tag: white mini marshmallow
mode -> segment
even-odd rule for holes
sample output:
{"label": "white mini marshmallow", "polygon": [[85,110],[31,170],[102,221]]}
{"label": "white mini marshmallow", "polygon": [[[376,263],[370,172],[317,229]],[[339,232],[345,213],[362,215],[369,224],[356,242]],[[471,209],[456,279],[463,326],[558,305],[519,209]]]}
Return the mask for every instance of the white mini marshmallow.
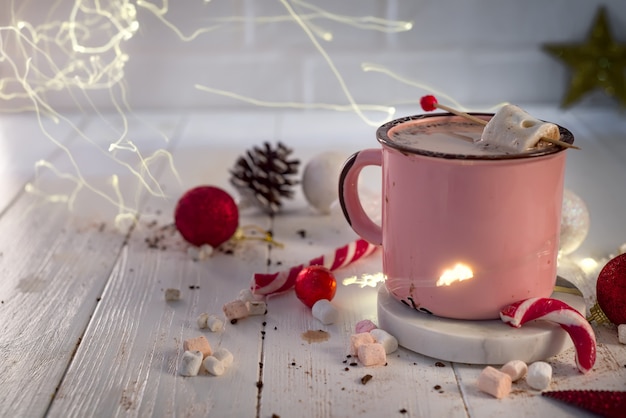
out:
{"label": "white mini marshmallow", "polygon": [[197,318],[197,324],[200,329],[204,329],[208,327],[208,322],[209,314],[207,313],[201,313]]}
{"label": "white mini marshmallow", "polygon": [[547,388],[550,384],[552,377],[552,368],[547,362],[538,361],[533,363],[528,366],[528,372],[526,376],[526,381],[529,386],[534,389],[539,390],[543,390]]}
{"label": "white mini marshmallow", "polygon": [[526,363],[520,360],[512,360],[503,365],[500,370],[504,373],[508,374],[511,378],[513,382],[515,382],[520,379],[527,375],[528,367]]}
{"label": "white mini marshmallow", "polygon": [[245,302],[248,309],[248,313],[250,316],[261,315],[265,315],[267,312],[267,307],[266,302],[262,301],[253,300],[249,300]]}
{"label": "white mini marshmallow", "polygon": [[199,247],[191,246],[187,249],[187,253],[193,260],[198,261],[204,260],[212,256],[214,249],[213,247],[207,244],[205,244]]}
{"label": "white mini marshmallow", "polygon": [[240,290],[238,297],[238,299],[239,299],[245,302],[254,300],[254,297],[252,293],[251,289],[248,288]]}
{"label": "white mini marshmallow", "polygon": [[224,322],[222,319],[215,315],[209,315],[207,319],[207,326],[209,330],[213,332],[217,332],[222,330],[224,326]]}
{"label": "white mini marshmallow", "polygon": [[224,364],[220,360],[213,356],[209,356],[204,359],[203,364],[206,370],[211,374],[215,376],[219,376],[223,374],[225,370]]}
{"label": "white mini marshmallow", "polygon": [[481,139],[478,143],[485,146],[497,148],[515,153],[520,153],[536,146],[542,137],[556,140],[560,140],[560,133],[557,125],[551,123],[547,123],[533,117],[517,106],[511,105],[505,105],[492,117],[485,127]]}
{"label": "white mini marshmallow", "polygon": [[397,339],[386,331],[382,329],[377,328],[372,330],[368,332],[373,336],[375,342],[382,344],[385,349],[386,355],[395,352],[398,348],[398,343]]}
{"label": "white mini marshmallow", "polygon": [[244,318],[248,316],[249,312],[247,304],[243,301],[239,299],[234,300],[223,305],[223,311],[226,316],[229,320],[235,320]]}
{"label": "white mini marshmallow", "polygon": [[185,351],[182,357],[179,372],[180,376],[196,376],[198,373],[202,363],[203,357],[203,353],[197,350],[192,351]]}
{"label": "white mini marshmallow", "polygon": [[176,301],[180,299],[180,289],[169,288],[165,290],[165,300],[168,301]]}
{"label": "white mini marshmallow", "polygon": [[482,371],[477,380],[478,389],[489,394],[498,399],[506,397],[511,392],[512,381],[509,375],[498,370],[491,366],[487,366]]}
{"label": "white mini marshmallow", "polygon": [[317,319],[324,325],[329,325],[334,323],[338,320],[339,314],[338,310],[334,307],[330,301],[326,299],[319,299],[312,307],[312,315]]}
{"label": "white mini marshmallow", "polygon": [[219,360],[224,366],[226,368],[227,368],[231,366],[234,360],[234,358],[231,352],[225,348],[220,348],[213,352],[212,356]]}
{"label": "white mini marshmallow", "polygon": [[618,341],[622,344],[626,344],[626,324],[622,324],[618,325]]}

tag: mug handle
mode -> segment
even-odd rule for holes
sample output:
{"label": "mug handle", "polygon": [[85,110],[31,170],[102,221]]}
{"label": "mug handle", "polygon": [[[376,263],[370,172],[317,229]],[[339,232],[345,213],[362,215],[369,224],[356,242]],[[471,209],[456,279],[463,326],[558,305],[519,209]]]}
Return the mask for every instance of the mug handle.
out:
{"label": "mug handle", "polygon": [[347,159],[343,166],[339,179],[339,200],[345,217],[348,223],[356,233],[369,242],[375,245],[382,245],[382,228],[371,220],[364,210],[359,197],[358,190],[358,177],[363,168],[367,166],[382,166],[382,149],[365,149],[354,154]]}

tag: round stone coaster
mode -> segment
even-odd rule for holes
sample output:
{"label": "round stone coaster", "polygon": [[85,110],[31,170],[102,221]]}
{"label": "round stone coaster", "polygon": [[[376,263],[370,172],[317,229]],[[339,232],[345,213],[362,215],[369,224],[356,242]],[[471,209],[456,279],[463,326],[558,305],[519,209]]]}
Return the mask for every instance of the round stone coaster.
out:
{"label": "round stone coaster", "polygon": [[[420,312],[408,307],[392,297],[383,284],[378,290],[378,326],[397,338],[400,345],[412,351],[441,360],[474,364],[487,364],[500,365],[512,360],[521,360],[528,363],[549,358],[574,345],[569,336],[557,323],[538,320],[527,323],[519,328],[513,328],[499,320],[467,320],[447,319]],[[582,297],[565,293],[553,293],[552,298],[561,300],[585,315],[585,304]]]}

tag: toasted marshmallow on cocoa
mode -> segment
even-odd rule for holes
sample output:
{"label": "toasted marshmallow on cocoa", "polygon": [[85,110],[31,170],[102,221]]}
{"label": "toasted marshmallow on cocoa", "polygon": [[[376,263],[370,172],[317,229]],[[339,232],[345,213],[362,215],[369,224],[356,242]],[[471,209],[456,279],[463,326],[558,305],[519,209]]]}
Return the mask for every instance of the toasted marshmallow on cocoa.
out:
{"label": "toasted marshmallow on cocoa", "polygon": [[491,118],[485,127],[481,139],[476,143],[485,147],[493,148],[512,153],[522,153],[537,146],[542,137],[555,140],[560,140],[560,135],[558,126],[552,123],[547,123],[535,118],[517,106],[513,105],[505,105]]}

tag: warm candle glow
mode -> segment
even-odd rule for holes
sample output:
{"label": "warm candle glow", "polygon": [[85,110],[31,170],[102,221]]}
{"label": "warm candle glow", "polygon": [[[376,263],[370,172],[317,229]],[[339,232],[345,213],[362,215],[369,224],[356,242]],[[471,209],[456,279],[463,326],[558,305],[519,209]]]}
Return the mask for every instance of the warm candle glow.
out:
{"label": "warm candle glow", "polygon": [[380,283],[385,282],[385,278],[384,273],[380,272],[375,274],[362,274],[360,278],[356,276],[345,278],[341,283],[346,286],[354,284],[358,285],[362,288],[367,286],[372,287],[376,287]]}
{"label": "warm candle glow", "polygon": [[473,272],[471,268],[461,263],[457,263],[452,269],[445,270],[436,283],[436,286],[448,286],[455,282],[459,282],[473,278]]}

